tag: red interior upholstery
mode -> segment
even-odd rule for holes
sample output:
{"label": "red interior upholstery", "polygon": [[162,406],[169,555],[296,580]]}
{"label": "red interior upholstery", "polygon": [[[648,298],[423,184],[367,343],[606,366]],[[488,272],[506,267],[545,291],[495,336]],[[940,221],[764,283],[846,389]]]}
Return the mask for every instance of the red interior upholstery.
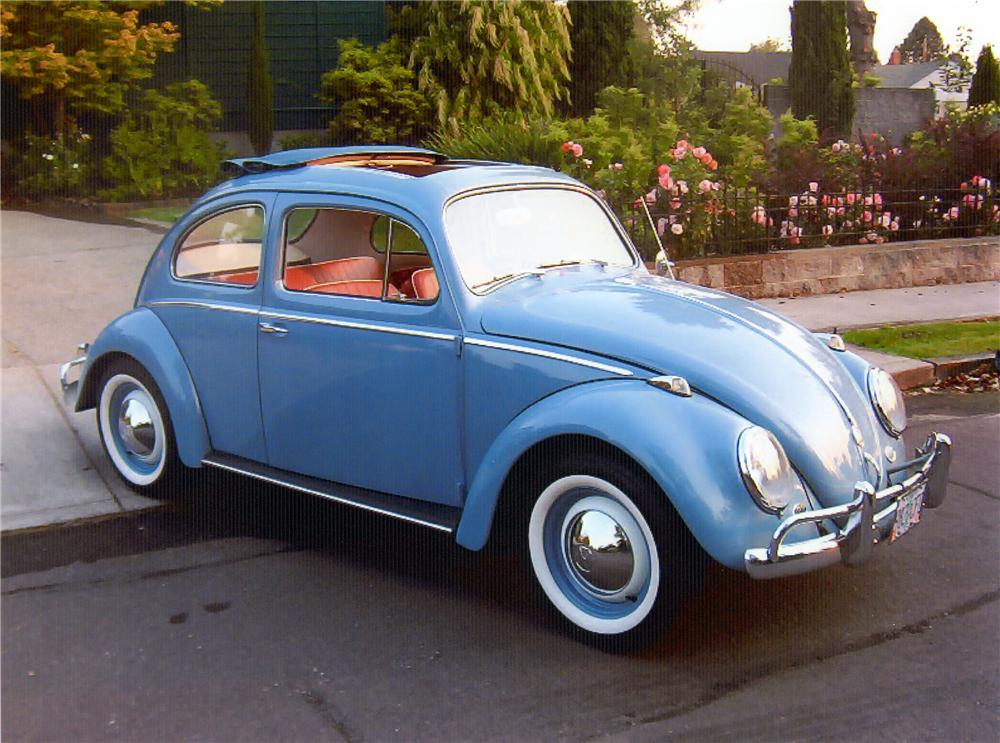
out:
{"label": "red interior upholstery", "polygon": [[[320,283],[305,287],[305,291],[323,293],[380,298],[382,294],[382,280],[346,280]],[[399,290],[391,284],[388,287],[387,296],[394,297],[400,296]]]}
{"label": "red interior upholstery", "polygon": [[211,280],[216,280],[231,283],[246,285],[254,285],[258,277],[258,270],[251,271],[213,276]]}
{"label": "red interior upholstery", "polygon": [[414,272],[411,278],[415,296],[419,299],[436,299],[439,293],[439,286],[436,274],[433,268],[425,268]]}
{"label": "red interior upholstery", "polygon": [[360,256],[286,268],[285,287],[295,290],[307,290],[314,285],[332,282],[355,280],[382,280],[382,264],[376,257]]}

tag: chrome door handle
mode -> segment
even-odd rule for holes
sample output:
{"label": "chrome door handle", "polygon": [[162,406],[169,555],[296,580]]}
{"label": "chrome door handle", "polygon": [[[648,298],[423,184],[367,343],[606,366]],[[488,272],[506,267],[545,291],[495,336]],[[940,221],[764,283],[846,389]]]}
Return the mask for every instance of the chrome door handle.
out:
{"label": "chrome door handle", "polygon": [[283,335],[287,334],[288,330],[282,327],[274,325],[270,323],[261,321],[258,325],[260,332],[265,333]]}

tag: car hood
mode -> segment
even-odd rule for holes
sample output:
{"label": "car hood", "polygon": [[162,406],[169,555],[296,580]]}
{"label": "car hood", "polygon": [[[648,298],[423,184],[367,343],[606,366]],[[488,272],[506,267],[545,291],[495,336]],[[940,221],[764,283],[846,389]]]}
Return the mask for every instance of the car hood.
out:
{"label": "car hood", "polygon": [[766,427],[780,439],[788,456],[822,504],[831,505],[851,499],[856,481],[866,479],[878,486],[878,474],[868,472],[863,451],[881,462],[877,425],[868,399],[830,349],[810,332],[762,306],[728,294],[640,272],[594,279],[520,281],[492,294],[483,309],[480,323],[486,333],[580,349],[618,359],[662,373],[684,376],[693,388],[729,407],[753,423]]}

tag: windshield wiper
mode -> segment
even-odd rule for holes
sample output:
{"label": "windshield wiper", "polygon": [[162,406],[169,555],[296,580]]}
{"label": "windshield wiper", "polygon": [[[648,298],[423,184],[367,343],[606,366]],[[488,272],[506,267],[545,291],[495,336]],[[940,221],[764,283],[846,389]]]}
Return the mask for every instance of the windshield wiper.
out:
{"label": "windshield wiper", "polygon": [[494,277],[488,280],[476,284],[471,287],[474,290],[508,281],[511,281],[525,276],[536,275],[533,271],[518,271]]}
{"label": "windshield wiper", "polygon": [[605,267],[609,264],[605,261],[591,258],[589,259],[584,259],[562,260],[555,262],[538,265],[536,268],[541,269],[546,269],[587,264],[596,264]]}

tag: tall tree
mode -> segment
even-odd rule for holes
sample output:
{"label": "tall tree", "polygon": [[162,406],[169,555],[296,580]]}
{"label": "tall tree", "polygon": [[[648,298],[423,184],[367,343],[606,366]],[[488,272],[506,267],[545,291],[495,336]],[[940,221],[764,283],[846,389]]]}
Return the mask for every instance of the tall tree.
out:
{"label": "tall tree", "polygon": [[139,9],[155,4],[148,2],[94,2],[60,0],[53,2],[4,3],[0,11],[0,71],[6,83],[15,86],[22,99],[30,101],[34,109],[35,127],[40,134],[59,137],[79,112],[86,111],[116,114],[126,109],[126,93],[150,75],[158,54],[171,51],[180,35],[171,23],[139,23]]}
{"label": "tall tree", "polygon": [[815,2],[795,0],[791,10],[792,57],[789,69],[789,82],[794,116],[799,119],[813,117],[820,132],[825,136],[844,136],[849,135],[854,114],[854,94],[852,86],[852,74],[847,40],[845,3],[841,1]]}
{"label": "tall tree", "polygon": [[984,45],[978,57],[976,68],[969,91],[968,106],[973,107],[992,102],[1000,104],[1000,66],[994,56],[990,45]]}
{"label": "tall tree", "polygon": [[913,63],[947,58],[948,50],[935,24],[925,16],[918,20],[898,48],[900,52],[902,63]]}
{"label": "tall tree", "polygon": [[259,0],[254,5],[254,33],[247,78],[247,103],[248,107],[247,130],[248,136],[256,154],[261,155],[270,151],[274,128],[273,85],[269,67],[269,57],[266,46],[264,4]]}
{"label": "tall tree", "polygon": [[570,31],[573,57],[570,67],[571,78],[570,93],[572,111],[578,115],[585,115],[593,110],[597,102],[597,95],[603,88],[613,85],[624,85],[628,76],[628,44],[633,34],[635,7],[633,3],[622,0],[603,2],[599,0],[570,0],[567,4],[572,24]]}
{"label": "tall tree", "polygon": [[848,0],[846,9],[852,66],[859,79],[863,78],[865,73],[879,62],[873,44],[876,19],[877,14],[866,7],[865,0]]}
{"label": "tall tree", "polygon": [[570,77],[568,64],[570,55],[569,16],[566,6],[547,0],[490,0],[486,2],[432,0],[407,9],[425,20],[415,26],[425,31],[413,40],[409,64],[417,72],[419,88],[433,97],[439,122],[455,130],[460,120],[479,121],[497,110],[514,109],[529,113],[552,114],[558,101],[565,100]]}

